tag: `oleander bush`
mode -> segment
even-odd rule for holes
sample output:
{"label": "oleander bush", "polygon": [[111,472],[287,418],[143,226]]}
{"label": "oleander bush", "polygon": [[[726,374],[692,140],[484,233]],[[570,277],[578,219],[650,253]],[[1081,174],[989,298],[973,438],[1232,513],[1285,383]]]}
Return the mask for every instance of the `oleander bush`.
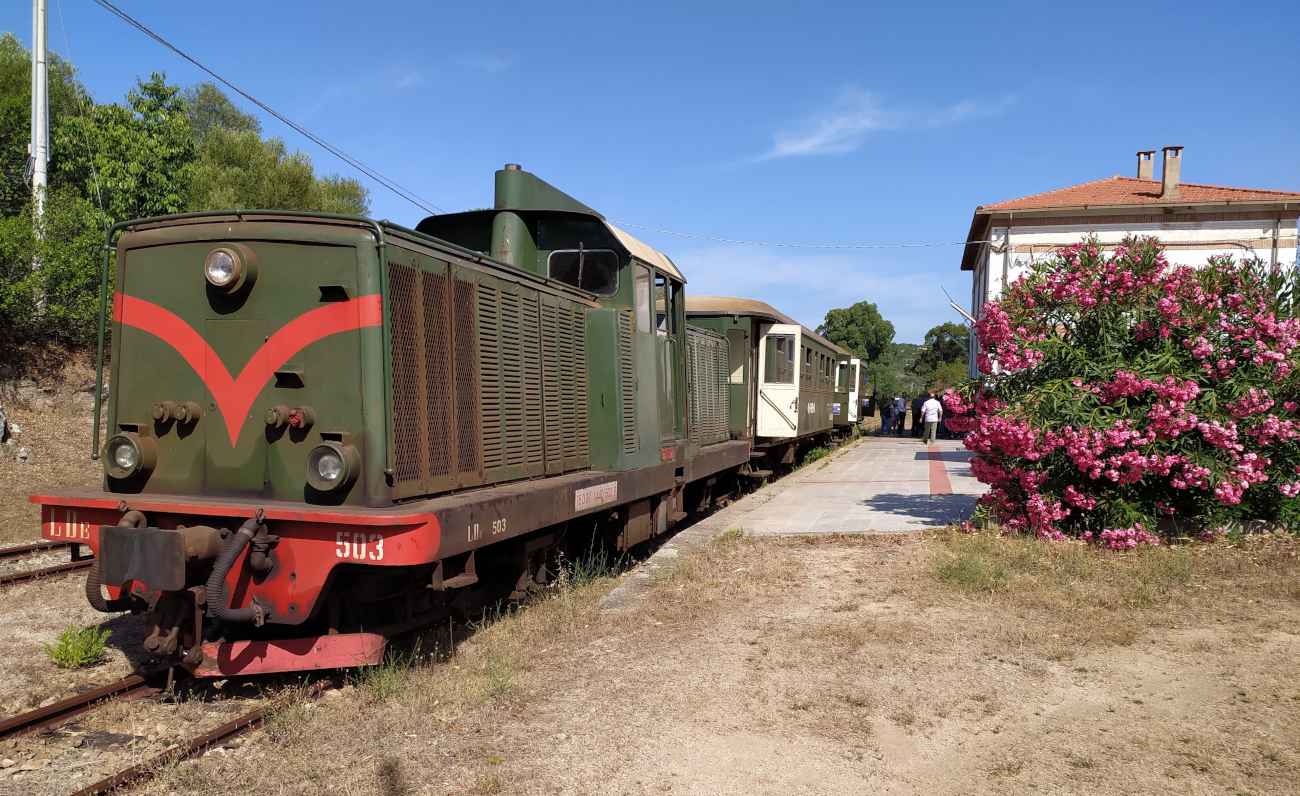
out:
{"label": "oleander bush", "polygon": [[949,429],[965,433],[975,476],[990,487],[976,514],[1009,532],[1090,540],[1114,549],[1258,528],[1296,528],[1300,523],[1300,328],[1294,267],[1272,267],[1255,259],[1212,258],[1202,268],[1170,267],[1155,239],[1130,239],[1107,256],[1093,239],[1061,250],[1011,285],[1001,300],[987,304],[976,324],[981,379],[944,394]]}

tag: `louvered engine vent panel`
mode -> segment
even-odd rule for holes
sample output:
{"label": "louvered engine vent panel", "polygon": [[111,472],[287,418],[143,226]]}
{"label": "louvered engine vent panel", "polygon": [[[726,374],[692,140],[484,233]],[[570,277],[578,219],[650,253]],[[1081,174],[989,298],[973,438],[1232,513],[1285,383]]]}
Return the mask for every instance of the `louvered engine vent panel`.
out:
{"label": "louvered engine vent panel", "polygon": [[627,454],[636,453],[639,449],[636,408],[637,404],[635,371],[633,353],[633,337],[634,321],[632,312],[624,310],[618,312],[618,331],[617,352],[621,413],[620,420],[623,452]]}
{"label": "louvered engine vent panel", "polygon": [[530,291],[497,286],[484,282],[478,285],[477,309],[479,330],[480,398],[483,421],[484,468],[489,481],[565,472],[590,466],[587,414],[588,393],[585,339],[585,309]]}
{"label": "louvered engine vent panel", "polygon": [[481,483],[479,412],[477,402],[477,353],[472,283],[451,279],[444,263],[429,271],[390,262],[388,266],[388,298],[391,324],[392,414],[396,490],[398,497],[412,497]]}
{"label": "louvered engine vent panel", "polygon": [[687,361],[690,383],[689,401],[690,407],[690,438],[698,444],[705,445],[729,439],[728,341],[724,337],[689,327],[687,333]]}

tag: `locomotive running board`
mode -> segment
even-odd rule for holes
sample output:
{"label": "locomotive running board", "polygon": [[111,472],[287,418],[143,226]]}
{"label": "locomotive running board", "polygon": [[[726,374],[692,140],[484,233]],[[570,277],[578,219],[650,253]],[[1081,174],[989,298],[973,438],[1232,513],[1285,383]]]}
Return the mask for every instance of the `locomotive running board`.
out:
{"label": "locomotive running board", "polygon": [[202,644],[203,660],[191,670],[195,677],[221,677],[255,675],[297,671],[358,667],[382,663],[387,637],[374,633],[347,633],[290,639],[223,642],[210,642]]}

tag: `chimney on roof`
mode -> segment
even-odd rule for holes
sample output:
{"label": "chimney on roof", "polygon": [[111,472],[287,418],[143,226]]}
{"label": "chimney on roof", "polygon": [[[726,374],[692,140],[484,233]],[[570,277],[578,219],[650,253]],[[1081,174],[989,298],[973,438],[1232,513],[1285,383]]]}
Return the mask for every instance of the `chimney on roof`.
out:
{"label": "chimney on roof", "polygon": [[1163,158],[1162,184],[1161,199],[1171,200],[1178,198],[1181,169],[1181,154],[1184,147],[1178,146],[1166,146],[1162,148]]}
{"label": "chimney on roof", "polygon": [[1146,180],[1153,180],[1154,150],[1137,151],[1137,179]]}

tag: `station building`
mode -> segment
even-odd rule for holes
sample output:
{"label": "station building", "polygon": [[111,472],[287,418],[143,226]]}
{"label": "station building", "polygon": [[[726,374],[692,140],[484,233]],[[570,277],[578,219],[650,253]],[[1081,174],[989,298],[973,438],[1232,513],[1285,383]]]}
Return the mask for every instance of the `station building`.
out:
{"label": "station building", "polygon": [[[1154,178],[1155,150],[1138,151],[1136,177],[1114,176],[1033,195],[975,207],[960,268],[972,273],[971,311],[977,318],[984,304],[997,298],[1005,287],[1025,272],[1036,258],[1050,257],[1053,251],[1095,234],[1103,249],[1112,249],[1130,235],[1159,237],[1172,264],[1203,265],[1212,255],[1229,254],[1238,257],[1257,257],[1268,263],[1297,267],[1297,218],[1300,214],[1300,193],[1188,183],[1181,180],[1183,147],[1173,146],[1163,148],[1161,178]],[[975,375],[975,335],[971,335],[971,376]]]}

